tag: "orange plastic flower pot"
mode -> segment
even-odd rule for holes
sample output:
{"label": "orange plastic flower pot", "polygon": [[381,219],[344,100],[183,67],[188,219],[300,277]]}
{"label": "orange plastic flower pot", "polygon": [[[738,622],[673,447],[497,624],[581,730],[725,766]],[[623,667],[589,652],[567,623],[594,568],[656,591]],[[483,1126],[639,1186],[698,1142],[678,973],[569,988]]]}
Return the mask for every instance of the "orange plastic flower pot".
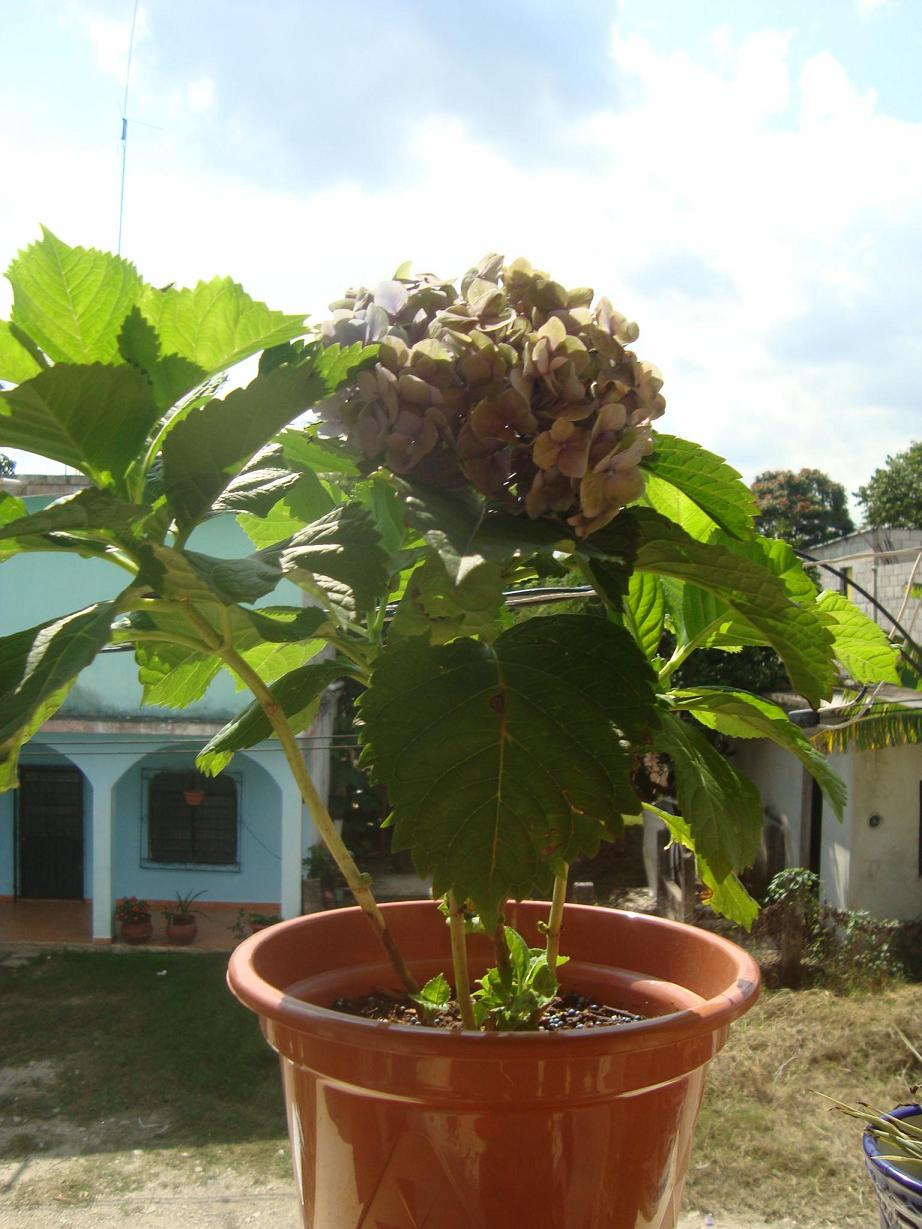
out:
{"label": "orange plastic flower pot", "polygon": [[[493,1033],[451,1032],[347,1017],[328,1008],[336,997],[395,987],[395,979],[367,920],[357,908],[314,914],[281,924],[246,940],[232,955],[227,979],[236,996],[259,1015],[265,1037],[280,1055],[294,1163],[305,1229],[672,1229],[676,1223],[707,1064],[725,1042],[729,1024],[754,1004],[758,989],[758,967],[742,949],[701,929],[642,915],[569,904],[565,916],[561,950],[571,958],[559,973],[564,986],[654,1018],[622,1026],[558,1033]],[[383,906],[396,941],[420,983],[450,966],[448,928],[433,902]],[[542,942],[537,922],[547,919],[548,905],[527,901],[510,908],[508,921],[534,945]],[[471,970],[478,974],[491,962],[489,947],[474,943]]]}

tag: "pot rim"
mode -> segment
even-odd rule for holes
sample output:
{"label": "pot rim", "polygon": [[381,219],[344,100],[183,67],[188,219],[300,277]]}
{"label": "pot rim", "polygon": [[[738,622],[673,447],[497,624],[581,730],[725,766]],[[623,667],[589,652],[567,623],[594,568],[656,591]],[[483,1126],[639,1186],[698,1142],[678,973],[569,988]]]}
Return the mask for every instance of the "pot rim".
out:
{"label": "pot rim", "polygon": [[[283,942],[310,924],[309,919],[361,914],[358,906],[306,915],[274,925],[247,938],[231,953],[226,980],[236,997],[259,1016],[298,1031],[359,1046],[372,1041],[378,1046],[387,1036],[389,1049],[417,1053],[428,1046],[441,1055],[454,1054],[475,1057],[473,1047],[479,1047],[478,1058],[500,1048],[509,1056],[521,1049],[523,1057],[537,1043],[562,1049],[576,1046],[584,1057],[624,1049],[653,1049],[725,1027],[745,1012],[759,992],[760,980],[758,965],[748,953],[723,937],[669,919],[597,906],[567,904],[567,911],[617,914],[631,925],[653,927],[689,941],[689,931],[705,946],[717,947],[736,965],[736,977],[721,993],[690,1008],[626,1024],[553,1032],[540,1031],[502,1032],[433,1029],[349,1015],[299,999],[266,981],[257,970],[262,946]],[[437,905],[434,901],[388,903],[381,907],[385,911]],[[519,902],[548,908],[550,902]],[[355,969],[381,967],[362,962]]]}
{"label": "pot rim", "polygon": [[[869,1130],[865,1130],[863,1137],[863,1147],[868,1162],[894,1182],[918,1195],[922,1195],[922,1180],[908,1174],[895,1163],[881,1159],[877,1142]],[[915,1103],[901,1105],[889,1112],[891,1117],[900,1118],[922,1116],[922,1105]]]}

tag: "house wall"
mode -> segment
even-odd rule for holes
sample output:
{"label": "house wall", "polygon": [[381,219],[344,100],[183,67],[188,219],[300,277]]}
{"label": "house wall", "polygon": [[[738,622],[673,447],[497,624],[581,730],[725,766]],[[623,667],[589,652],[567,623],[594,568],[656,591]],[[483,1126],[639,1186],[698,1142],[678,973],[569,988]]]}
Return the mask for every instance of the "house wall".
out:
{"label": "house wall", "polygon": [[[874,597],[897,618],[903,603],[912,570],[922,546],[922,529],[876,529],[862,532],[808,549],[811,555],[841,569],[850,569],[853,580]],[[922,602],[911,597],[907,602],[900,623],[918,640],[922,634]],[[849,588],[848,595],[852,601],[888,633],[893,623],[857,590]],[[823,589],[841,590],[843,584],[831,574],[821,570],[820,578]],[[922,583],[922,564],[915,574],[915,583]]]}
{"label": "house wall", "polygon": [[[852,753],[856,766],[852,777],[849,810],[851,822],[851,864],[847,896],[848,908],[866,910],[878,916],[909,920],[922,916],[922,878],[919,873],[920,813],[920,784],[922,780],[922,746],[892,747],[881,751]],[[880,824],[872,827],[868,821],[872,815],[880,816]]]}
{"label": "house wall", "polygon": [[[11,633],[115,597],[124,588],[129,576],[121,567],[95,559],[87,559],[56,552],[37,552],[7,558],[0,569],[0,636]],[[123,718],[162,715],[173,710],[142,708],[142,692],[132,651],[102,653],[80,676],[58,713],[62,716]],[[220,517],[199,526],[189,538],[190,549],[221,558],[245,557],[255,549],[232,517]],[[249,700],[247,693],[237,691],[231,678],[222,671],[202,697],[181,711],[188,719],[224,721],[242,709]],[[285,580],[259,604],[304,605],[304,593],[296,586]],[[24,499],[31,513],[51,502],[43,495]]]}
{"label": "house wall", "polygon": [[806,826],[809,820],[809,779],[800,764],[791,753],[764,739],[733,741],[732,765],[754,782],[759,791],[764,808],[771,808],[779,817],[785,836],[786,861],[788,865],[797,865],[802,863]]}

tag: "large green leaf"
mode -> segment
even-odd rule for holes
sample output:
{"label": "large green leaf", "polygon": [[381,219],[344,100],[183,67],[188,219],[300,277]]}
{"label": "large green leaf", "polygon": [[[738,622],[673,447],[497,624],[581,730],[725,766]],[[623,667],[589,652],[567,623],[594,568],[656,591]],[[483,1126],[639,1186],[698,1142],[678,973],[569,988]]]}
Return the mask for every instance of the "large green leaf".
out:
{"label": "large green leaf", "polygon": [[93,487],[89,487],[56,501],[44,509],[4,523],[0,514],[0,540],[14,539],[23,542],[30,538],[51,533],[86,533],[97,534],[108,539],[130,531],[132,525],[148,513],[148,509],[121,500],[110,492]]}
{"label": "large green leaf", "polygon": [[267,512],[261,515],[254,515],[245,512],[238,516],[238,523],[256,547],[262,548],[288,540],[296,534],[303,526],[316,520],[331,510],[335,506],[335,502],[317,476],[309,471],[296,476],[296,480]]}
{"label": "large green leaf", "polygon": [[628,635],[604,620],[580,615],[526,621],[500,636],[492,646],[464,638],[435,648],[418,639],[390,643],[377,662],[371,687],[360,700],[367,751],[393,805],[394,848],[411,850],[420,873],[433,875],[434,892],[455,891],[460,899],[471,899],[489,926],[503,900],[546,888],[549,865],[595,851],[605,831],[618,831],[621,814],[638,810],[618,725],[647,726],[655,723],[652,674]]}
{"label": "large green leaf", "polygon": [[[322,439],[317,436],[315,428],[285,430],[279,437],[278,442],[286,462],[302,470],[308,470],[321,474],[337,474],[347,477],[357,477],[360,472],[353,455],[343,444],[333,439]],[[367,347],[366,352],[377,353],[378,347]]]}
{"label": "large green leaf", "polygon": [[381,546],[380,538],[370,515],[366,509],[353,503],[341,505],[302,530],[282,548],[264,551],[264,558],[279,560],[283,571],[291,579],[310,590],[316,585],[326,590],[326,578],[344,587],[354,596],[355,606],[360,610],[370,610],[386,592],[390,571],[388,556]]}
{"label": "large green leaf", "polygon": [[0,639],[0,745],[15,737],[49,698],[76,677],[109,640],[113,602],[104,602]]}
{"label": "large green leaf", "polygon": [[14,260],[6,274],[12,286],[14,299],[11,320],[41,347],[46,354],[57,363],[115,363],[119,361],[118,337],[126,317],[141,295],[143,283],[133,265],[119,257],[92,249],[69,247],[43,227],[43,239],[31,245]]}
{"label": "large green leaf", "polygon": [[714,521],[731,534],[744,537],[751,530],[757,508],[754,497],[737,472],[720,457],[689,441],[670,435],[656,433],[654,453],[642,462],[642,468],[682,491]]}
{"label": "large green leaf", "polygon": [[391,634],[401,636],[425,635],[434,644],[443,644],[459,636],[478,634],[496,629],[503,604],[503,572],[499,566],[474,556],[475,564],[463,572],[457,583],[450,576],[443,560],[437,553],[430,551],[424,563],[413,571],[391,626]]}
{"label": "large green leaf", "polygon": [[636,563],[638,569],[692,583],[722,598],[733,613],[754,626],[784,661],[795,688],[813,704],[832,694],[835,678],[831,635],[813,609],[797,605],[789,599],[783,583],[769,568],[732,553],[719,545],[697,541],[651,509],[633,508],[626,514],[636,521],[642,535]]}
{"label": "large green leaf", "polygon": [[278,564],[264,558],[258,554],[236,559],[218,558],[187,550],[183,556],[213,593],[225,604],[244,603],[253,603],[272,592],[283,576]]}
{"label": "large green leaf", "polygon": [[178,354],[163,354],[157,332],[136,307],[131,310],[125,321],[118,340],[120,353],[125,361],[141,369],[148,377],[152,386],[154,399],[160,411],[166,410],[205,381],[207,374],[203,368]]}
{"label": "large green leaf", "polygon": [[42,371],[42,366],[30,351],[20,340],[14,327],[8,321],[0,321],[0,380],[11,382],[17,384],[25,381]]}
{"label": "large green leaf", "polygon": [[146,375],[131,366],[106,366],[96,363],[77,367],[62,362],[14,388],[0,393],[0,444],[31,451],[81,470],[101,486],[123,489],[125,472],[142,447],[148,433],[159,414]]}
{"label": "large green leaf", "polygon": [[0,743],[0,793],[18,786],[18,763],[20,750],[42,726],[50,719],[63,703],[72,687],[75,680],[71,679],[56,691],[52,693],[35,708],[27,721],[13,734]]}
{"label": "large green leaf", "polygon": [[283,427],[321,397],[336,389],[343,369],[355,371],[367,360],[367,351],[356,345],[340,353],[335,346],[316,355],[314,362],[291,367],[280,367],[256,378],[248,387],[231,392],[224,400],[215,399],[186,415],[166,437],[163,449],[163,481],[167,497],[182,527],[189,529],[201,519],[247,461],[268,443]]}
{"label": "large green leaf", "polygon": [[829,765],[826,759],[788,718],[783,709],[760,697],[743,691],[704,687],[693,690],[681,690],[674,693],[672,700],[675,708],[688,712],[703,725],[730,737],[746,739],[767,738],[793,753],[821,787],[841,820],[847,799],[847,790],[844,783]]}
{"label": "large green leaf", "polygon": [[[293,732],[298,733],[310,724],[317,710],[320,698],[328,686],[342,678],[355,675],[355,668],[343,659],[306,665],[286,675],[275,683],[271,689],[274,702],[284,713]],[[196,764],[203,773],[216,776],[231,760],[235,752],[248,748],[272,736],[272,726],[262,707],[255,701],[214,736],[197,757]]]}
{"label": "large green leaf", "polygon": [[672,843],[678,844],[696,854],[696,868],[698,877],[705,886],[707,903],[712,910],[749,930],[759,912],[759,907],[736,876],[731,872],[718,879],[707,861],[696,849],[696,843],[689,826],[681,815],[674,815],[665,810],[657,809],[656,816],[665,822]]}
{"label": "large green leaf", "polygon": [[668,753],[673,764],[679,808],[693,835],[697,851],[707,862],[718,881],[730,873],[748,866],[756,859],[762,840],[763,818],[760,797],[754,785],[734,769],[726,758],[715,749],[699,729],[666,713],[656,741],[657,749]]}
{"label": "large green leaf", "polygon": [[[202,698],[210,685],[220,672],[221,662],[215,654],[196,650],[185,645],[142,639],[140,634],[134,651],[145,705],[182,709]],[[187,635],[192,630],[185,626],[184,630]]]}
{"label": "large green leaf", "polygon": [[833,650],[838,661],[855,681],[861,683],[885,682],[899,685],[900,679],[897,669],[898,652],[881,628],[845,597],[831,591],[824,591],[818,600],[819,609],[830,618],[829,628],[833,638]]}
{"label": "large green leaf", "polygon": [[664,629],[665,601],[662,582],[654,574],[637,571],[631,575],[627,594],[623,606],[626,624],[646,657],[651,660],[658,652]]}
{"label": "large green leaf", "polygon": [[147,286],[140,305],[142,313],[158,332],[163,353],[181,355],[209,374],[219,372],[264,349],[289,340],[305,332],[304,316],[288,315],[271,310],[264,304],[251,298],[239,285],[228,278],[215,278],[191,288],[156,290]]}

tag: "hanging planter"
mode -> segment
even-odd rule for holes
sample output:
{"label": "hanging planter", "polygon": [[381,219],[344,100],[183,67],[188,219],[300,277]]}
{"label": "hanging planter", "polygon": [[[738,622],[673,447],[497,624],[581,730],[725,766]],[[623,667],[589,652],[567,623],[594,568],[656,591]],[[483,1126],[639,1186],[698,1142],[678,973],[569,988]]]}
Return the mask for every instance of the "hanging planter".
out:
{"label": "hanging planter", "polygon": [[[729,1023],[749,1009],[757,995],[758,968],[743,950],[705,931],[656,918],[570,904],[564,911],[569,961],[561,970],[562,985],[651,1018],[633,1024],[570,1032],[463,1032],[385,1023],[333,1012],[332,1001],[393,985],[393,976],[359,908],[305,916],[248,939],[232,955],[227,979],[236,996],[259,1015],[264,1035],[280,1056],[305,1229],[369,1229],[380,1224],[409,1229],[437,1208],[440,1229],[491,1229],[500,1224],[590,1226],[594,1229],[633,1229],[638,1223],[668,1229],[676,1223],[707,1064],[725,1042]],[[391,932],[421,982],[450,960],[448,926],[433,902],[414,902],[383,906]],[[509,907],[510,924],[535,943],[549,906],[527,902]],[[471,944],[472,972],[482,973],[493,955],[486,942]],[[541,1180],[522,1182],[525,1172]]]}

